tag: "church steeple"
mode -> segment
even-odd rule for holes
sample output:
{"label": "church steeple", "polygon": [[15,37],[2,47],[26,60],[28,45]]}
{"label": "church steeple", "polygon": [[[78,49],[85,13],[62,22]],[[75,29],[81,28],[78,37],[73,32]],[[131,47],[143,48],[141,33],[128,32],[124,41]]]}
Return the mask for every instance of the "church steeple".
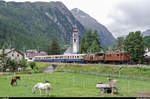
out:
{"label": "church steeple", "polygon": [[73,27],[73,36],[72,34],[73,40],[73,53],[76,54],[78,52],[79,48],[79,34],[77,28],[77,26],[75,24]]}

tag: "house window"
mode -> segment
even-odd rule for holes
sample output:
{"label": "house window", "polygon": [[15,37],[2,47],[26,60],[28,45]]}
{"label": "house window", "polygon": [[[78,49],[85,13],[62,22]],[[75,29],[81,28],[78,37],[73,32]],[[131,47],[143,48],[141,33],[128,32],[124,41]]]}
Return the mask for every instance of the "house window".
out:
{"label": "house window", "polygon": [[19,57],[19,54],[17,54],[17,57]]}
{"label": "house window", "polygon": [[14,56],[14,54],[11,55]]}
{"label": "house window", "polygon": [[76,39],[74,39],[74,42],[76,42]]}

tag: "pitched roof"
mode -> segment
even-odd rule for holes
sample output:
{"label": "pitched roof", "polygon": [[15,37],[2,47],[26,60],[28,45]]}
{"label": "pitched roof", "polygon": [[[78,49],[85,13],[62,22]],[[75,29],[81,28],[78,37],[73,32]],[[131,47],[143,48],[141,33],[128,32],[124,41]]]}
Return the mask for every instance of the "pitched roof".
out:
{"label": "pitched roof", "polygon": [[[10,53],[11,51],[15,51],[19,53],[24,56],[24,54],[19,51],[15,49],[5,49],[4,52],[6,54]],[[0,54],[2,54],[3,49],[0,49]]]}
{"label": "pitched roof", "polygon": [[[5,49],[4,52],[6,54],[12,50],[10,49]],[[0,49],[0,54],[2,54],[3,50],[4,49]]]}
{"label": "pitched roof", "polygon": [[35,57],[36,56],[43,56],[47,55],[47,53],[43,51],[39,53],[31,52],[27,52],[25,53],[26,57],[31,58]]}
{"label": "pitched roof", "polygon": [[66,54],[72,54],[73,52],[73,51],[72,47],[68,47],[68,49],[63,53]]}

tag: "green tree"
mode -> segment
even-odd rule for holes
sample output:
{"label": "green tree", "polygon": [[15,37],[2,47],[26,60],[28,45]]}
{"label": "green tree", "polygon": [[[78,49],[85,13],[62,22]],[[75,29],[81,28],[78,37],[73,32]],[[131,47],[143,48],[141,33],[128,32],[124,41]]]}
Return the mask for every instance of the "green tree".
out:
{"label": "green tree", "polygon": [[58,43],[56,38],[54,38],[51,43],[48,47],[46,51],[48,54],[49,55],[55,55],[63,53],[62,52],[62,50]]}
{"label": "green tree", "polygon": [[90,49],[91,52],[99,52],[100,50],[100,46],[98,42],[96,41],[98,40],[94,40],[92,43],[92,44],[89,49]]}
{"label": "green tree", "polygon": [[144,47],[146,48],[150,48],[150,42],[149,44],[150,40],[150,36],[147,36],[143,38],[144,40]]}
{"label": "green tree", "polygon": [[36,63],[34,62],[30,62],[29,64],[32,69],[32,70],[36,67]]}
{"label": "green tree", "polygon": [[124,37],[118,37],[116,41],[116,49],[120,51],[124,50]]}
{"label": "green tree", "polygon": [[27,61],[23,58],[20,60],[19,61],[18,65],[21,67],[26,68],[27,66]]}
{"label": "green tree", "polygon": [[100,45],[101,45],[101,42],[96,29],[93,34],[91,29],[89,29],[86,34],[86,35],[82,37],[80,46],[79,53],[85,53],[94,52],[98,52],[102,49]]}
{"label": "green tree", "polygon": [[85,44],[86,41],[84,36],[81,40],[81,43],[79,49],[79,53],[86,53],[87,47]]}
{"label": "green tree", "polygon": [[14,59],[10,59],[9,57],[9,62],[8,66],[10,67],[13,72],[17,69],[18,65],[18,62]]}
{"label": "green tree", "polygon": [[135,63],[135,64],[139,63],[143,63],[144,57],[144,52],[145,54],[144,49],[144,43],[143,38],[140,31],[136,31],[134,34],[134,32],[130,32],[128,36],[126,38],[124,43],[125,45],[125,50],[129,53],[130,57],[131,63]]}
{"label": "green tree", "polygon": [[7,64],[8,58],[6,53],[5,52],[5,46],[3,44],[2,51],[2,52],[0,56],[0,70],[3,71],[7,68]]}

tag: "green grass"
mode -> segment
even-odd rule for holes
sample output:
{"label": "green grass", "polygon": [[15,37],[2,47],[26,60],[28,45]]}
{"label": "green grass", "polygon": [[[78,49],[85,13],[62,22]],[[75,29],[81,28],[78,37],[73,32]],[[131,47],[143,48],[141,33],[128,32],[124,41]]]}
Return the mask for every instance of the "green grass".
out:
{"label": "green grass", "polygon": [[[60,72],[56,72],[49,74],[45,73],[31,74],[32,75],[26,74],[16,74],[21,76],[21,80],[18,80],[18,85],[13,87],[11,86],[10,85],[10,80],[13,75],[0,75],[0,97],[40,97],[39,91],[37,90],[36,94],[32,94],[32,88],[36,83],[40,82],[44,82],[45,80],[49,80],[52,86],[52,90],[50,92],[50,96],[48,97],[112,97],[111,94],[103,94],[103,95],[99,93],[99,89],[96,88],[96,83],[99,82],[107,82],[106,77],[96,75],[82,74],[78,73]],[[137,80],[116,78],[120,81],[117,82],[117,84],[119,88],[119,94],[114,94],[114,97],[135,97],[140,95],[136,95],[135,92],[146,91],[150,91],[150,81],[145,81]],[[44,90],[42,93],[42,97],[46,97]],[[29,86],[25,87],[24,86],[25,84]]]}
{"label": "green grass", "polygon": [[116,66],[105,64],[90,65],[86,65],[74,64],[75,65],[71,64],[61,64],[63,65],[59,65],[59,67],[57,67],[55,71],[68,71],[78,73],[84,73],[93,74],[91,73],[98,75],[107,75],[105,76],[109,75],[117,77],[120,75],[120,76],[125,78],[127,77],[133,79],[148,80],[150,80],[149,77],[150,79],[150,68],[138,67],[125,66],[119,65],[121,66]]}
{"label": "green grass", "polygon": [[32,70],[30,66],[29,65],[30,62],[28,62],[28,66],[25,71],[22,71],[22,73],[32,72],[30,71],[34,72],[32,71],[40,73],[39,72],[41,73],[43,70],[45,68],[51,65],[49,63],[41,62],[34,62],[36,63],[36,67],[34,68],[38,68],[38,70],[36,69]]}

